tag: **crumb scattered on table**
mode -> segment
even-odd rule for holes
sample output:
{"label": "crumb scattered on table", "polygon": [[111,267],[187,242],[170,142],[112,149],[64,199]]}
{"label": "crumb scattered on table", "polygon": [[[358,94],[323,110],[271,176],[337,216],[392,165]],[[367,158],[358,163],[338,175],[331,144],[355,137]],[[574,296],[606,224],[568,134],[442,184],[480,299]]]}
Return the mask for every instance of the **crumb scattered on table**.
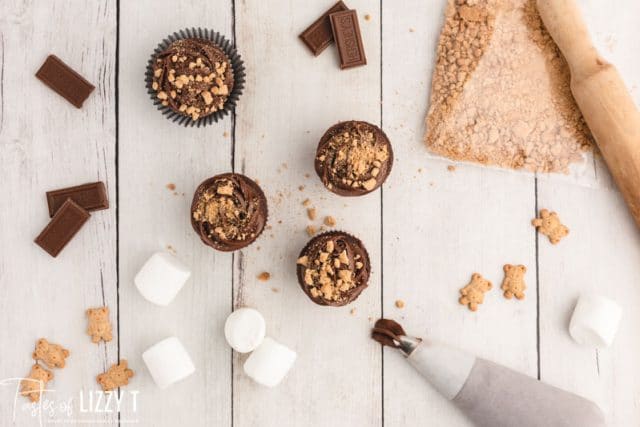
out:
{"label": "crumb scattered on table", "polygon": [[399,299],[395,301],[395,306],[400,309],[404,308],[405,306],[405,302],[403,300]]}
{"label": "crumb scattered on table", "polygon": [[337,223],[334,217],[332,216],[326,216],[324,220],[324,224],[331,227],[334,227]]}
{"label": "crumb scattered on table", "polygon": [[302,203],[302,205],[306,207],[310,206],[311,202],[310,199],[305,199]]}
{"label": "crumb scattered on table", "polygon": [[173,183],[168,183],[166,186],[167,189],[171,191],[175,191],[176,187],[177,186]]}
{"label": "crumb scattered on table", "polygon": [[229,137],[229,133],[226,131],[224,132],[223,133],[223,137],[225,138]]}
{"label": "crumb scattered on table", "polygon": [[265,271],[261,273],[257,276],[258,280],[265,282],[269,280],[271,276],[270,273]]}
{"label": "crumb scattered on table", "polygon": [[353,308],[350,310],[350,313],[353,317],[356,313],[356,308]]}
{"label": "crumb scattered on table", "polygon": [[365,21],[370,21],[371,19],[371,15],[369,14],[365,14],[364,17]]}
{"label": "crumb scattered on table", "polygon": [[317,213],[316,209],[314,208],[308,208],[307,211],[308,218],[313,221],[314,220],[316,219]]}
{"label": "crumb scattered on table", "polygon": [[452,172],[456,170],[456,166],[452,165],[448,165],[447,168],[448,171]]}
{"label": "crumb scattered on table", "polygon": [[306,227],[306,231],[309,237],[313,237],[316,234],[317,230],[313,225],[310,225]]}
{"label": "crumb scattered on table", "polygon": [[304,191],[305,187],[304,185],[300,185],[298,188],[299,191]]}

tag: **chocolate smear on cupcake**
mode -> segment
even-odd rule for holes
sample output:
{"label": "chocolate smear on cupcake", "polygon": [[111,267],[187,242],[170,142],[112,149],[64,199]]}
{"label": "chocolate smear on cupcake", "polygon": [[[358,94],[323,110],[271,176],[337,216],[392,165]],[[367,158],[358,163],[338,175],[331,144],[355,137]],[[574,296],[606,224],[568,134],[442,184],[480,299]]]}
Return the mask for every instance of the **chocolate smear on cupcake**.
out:
{"label": "chocolate smear on cupcake", "polygon": [[370,274],[370,262],[368,254],[362,242],[358,239],[344,232],[333,231],[321,234],[309,241],[302,251],[297,261],[297,275],[300,286],[310,299],[317,304],[329,306],[343,306],[357,299],[361,292],[367,287]]}
{"label": "chocolate smear on cupcake", "polygon": [[254,181],[243,175],[228,173],[209,178],[199,185],[194,195],[191,208],[191,222],[194,229],[200,236],[204,243],[220,251],[233,251],[246,247],[258,238],[264,229],[268,216],[267,201],[262,190]]}
{"label": "chocolate smear on cupcake", "polygon": [[223,109],[225,104],[234,86],[234,73],[229,59],[222,49],[211,41],[197,38],[188,38],[174,41],[163,51],[157,55],[153,67],[153,75],[151,85],[162,105],[168,107],[176,113],[189,117],[194,121]]}
{"label": "chocolate smear on cupcake", "polygon": [[331,191],[342,196],[358,196],[366,194],[375,190],[383,184],[390,172],[393,162],[393,151],[389,140],[381,129],[370,123],[359,121],[347,121],[332,126],[322,137],[317,148],[315,160],[315,170],[325,186]]}

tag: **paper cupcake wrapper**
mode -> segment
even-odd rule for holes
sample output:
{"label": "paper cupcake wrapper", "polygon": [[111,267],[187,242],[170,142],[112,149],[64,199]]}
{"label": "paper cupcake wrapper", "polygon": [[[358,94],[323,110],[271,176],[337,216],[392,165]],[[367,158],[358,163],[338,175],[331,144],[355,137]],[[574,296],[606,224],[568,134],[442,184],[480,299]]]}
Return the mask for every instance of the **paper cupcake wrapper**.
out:
{"label": "paper cupcake wrapper", "polygon": [[[243,91],[246,77],[244,64],[236,49],[232,46],[231,42],[219,33],[209,29],[195,28],[187,28],[174,33],[166,37],[155,49],[148,62],[145,74],[145,80],[148,93],[157,109],[161,111],[166,118],[183,126],[205,126],[219,121],[235,109],[238,100]],[[153,72],[153,67],[156,58],[159,54],[167,49],[171,43],[183,39],[192,39],[195,38],[211,41],[224,52],[229,59],[234,73],[234,83],[233,88],[224,105],[224,108],[206,116],[194,120],[189,116],[176,112],[167,106],[163,106],[156,96],[156,91],[152,90]]]}
{"label": "paper cupcake wrapper", "polygon": [[324,299],[313,297],[310,292],[310,288],[304,283],[304,279],[299,265],[296,265],[296,274],[298,279],[298,283],[303,292],[308,296],[310,300],[316,304],[324,306],[339,307],[345,306],[355,301],[368,286],[369,281],[371,277],[371,266],[370,257],[366,248],[362,240],[356,237],[351,234],[341,230],[329,230],[312,237],[306,244],[300,252],[299,257],[302,257],[307,251],[312,244],[326,236],[346,236],[354,240],[360,244],[366,257],[366,262],[369,267],[369,275],[367,279],[367,282],[357,287],[350,293],[348,298],[342,302],[325,301]]}

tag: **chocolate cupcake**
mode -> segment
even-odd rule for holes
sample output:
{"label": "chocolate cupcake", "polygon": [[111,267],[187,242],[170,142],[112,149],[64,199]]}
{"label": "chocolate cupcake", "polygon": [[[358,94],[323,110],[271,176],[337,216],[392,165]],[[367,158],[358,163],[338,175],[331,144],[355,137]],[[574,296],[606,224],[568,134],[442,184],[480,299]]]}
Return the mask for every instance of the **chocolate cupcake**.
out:
{"label": "chocolate cupcake", "polygon": [[348,121],[339,123],[328,129],[319,142],[316,153],[315,162],[315,170],[325,186],[331,191],[342,196],[359,196],[372,192],[382,185],[391,171],[393,160],[393,151],[389,140],[383,131],[375,125],[360,121]]}
{"label": "chocolate cupcake", "polygon": [[221,118],[234,107],[244,85],[244,66],[238,54],[228,41],[218,33],[198,28],[183,30],[168,37],[156,49],[149,62],[146,74],[147,87],[150,95],[158,107],[170,119],[184,125],[195,125],[208,124]]}
{"label": "chocolate cupcake", "polygon": [[226,173],[209,178],[200,184],[196,190],[191,207],[191,224],[206,245],[221,251],[233,251],[246,247],[256,240],[264,229],[268,217],[267,200],[262,190],[254,181],[243,175],[230,173]]}
{"label": "chocolate cupcake", "polygon": [[317,304],[329,306],[343,306],[357,299],[361,292],[367,287],[370,274],[370,262],[368,254],[362,242],[358,239],[346,233],[338,231],[331,231],[316,236],[303,248],[297,261],[297,274],[299,285],[311,300]]}

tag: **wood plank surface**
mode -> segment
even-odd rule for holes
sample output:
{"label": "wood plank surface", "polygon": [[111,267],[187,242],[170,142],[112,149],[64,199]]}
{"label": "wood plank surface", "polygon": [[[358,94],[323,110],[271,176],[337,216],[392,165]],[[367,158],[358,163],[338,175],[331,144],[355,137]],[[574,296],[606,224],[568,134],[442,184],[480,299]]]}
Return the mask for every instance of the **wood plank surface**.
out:
{"label": "wood plank surface", "polygon": [[[79,392],[98,389],[95,378],[117,355],[117,329],[110,344],[93,344],[86,332],[85,309],[108,304],[116,314],[116,224],[115,115],[116,5],[112,2],[95,2],[79,7],[76,0],[62,0],[46,4],[33,2],[0,2],[0,179],[4,193],[0,200],[0,320],[3,326],[0,330],[0,380],[27,376],[33,362],[31,357],[37,338],[44,337],[69,349],[71,354],[64,369],[53,369],[54,380],[47,385],[54,390],[45,396],[49,405],[61,405],[71,400],[72,419],[99,421],[106,424],[117,419],[117,414],[81,414],[79,404]],[[45,191],[99,180],[105,181],[112,204],[111,209],[94,213],[82,229],[57,258],[53,258],[32,242],[49,220]],[[38,80],[34,75],[49,54],[55,54],[97,87],[81,109],[77,109]],[[48,412],[45,407],[29,407],[26,398],[18,397],[14,408],[15,382],[9,381],[0,387],[0,425],[36,425],[68,419],[67,415],[58,411]]]}
{"label": "wood plank surface", "polygon": [[[215,125],[201,128],[185,128],[169,121],[152,105],[144,85],[144,74],[147,61],[157,44],[169,34],[187,27],[209,28],[231,36],[232,23],[231,2],[169,1],[150,1],[120,2],[119,160],[120,274],[120,319],[121,325],[120,356],[127,359],[137,375],[130,386],[140,391],[137,413],[131,407],[120,416],[124,419],[137,419],[155,426],[202,425],[213,420],[220,425],[229,425],[231,412],[231,352],[222,335],[224,321],[231,309],[231,254],[217,252],[203,244],[190,225],[190,206],[194,191],[199,183],[209,177],[229,170],[231,162],[231,139],[224,134],[230,132],[231,121],[227,119]],[[191,268],[192,276],[173,302],[167,307],[157,307],[142,298],[132,282],[135,274],[153,252],[166,249],[168,245],[175,250],[177,257]],[[166,390],[159,390],[153,382],[141,358],[142,352],[158,341],[172,335],[177,336],[190,354],[196,367],[196,374]],[[168,189],[167,184],[175,184],[175,192]]]}
{"label": "wood plank surface", "polygon": [[[607,415],[607,422],[612,426],[636,425],[640,417],[640,385],[637,380],[640,369],[635,361],[640,353],[640,337],[636,327],[640,322],[640,314],[635,308],[640,302],[640,265],[636,261],[640,256],[640,234],[619,193],[615,187],[601,157],[596,157],[597,186],[593,188],[562,184],[548,180],[540,181],[538,189],[538,206],[558,211],[562,220],[570,229],[570,235],[555,247],[541,236],[539,244],[540,292],[541,378],[553,384],[586,396],[599,404]],[[597,47],[605,58],[616,64],[632,93],[637,105],[640,105],[640,94],[637,89],[640,84],[638,55],[628,54],[636,51],[640,39],[633,17],[640,13],[640,4],[631,0],[609,3],[591,0],[581,2],[581,7]],[[612,299],[623,307],[623,318],[618,335],[611,348],[599,350],[577,345],[568,335],[568,321],[579,295],[584,293],[595,293]]]}
{"label": "wood plank surface", "polygon": [[[503,364],[533,376],[537,376],[535,235],[529,223],[535,204],[534,179],[532,175],[485,168],[469,164],[456,164],[430,155],[422,141],[437,42],[444,15],[445,1],[431,2],[411,1],[401,7],[392,2],[383,2],[383,125],[394,146],[398,161],[384,189],[384,235],[384,316],[399,320],[409,333],[434,339]],[[470,424],[454,407],[426,384],[396,351],[384,351],[384,402],[385,426],[426,425],[466,426]],[[506,263],[527,265],[526,283],[529,287],[525,301],[505,300],[499,288],[503,277],[502,267]],[[458,303],[459,289],[466,285],[475,271],[494,283],[476,314]],[[399,310],[394,303],[398,300],[405,301],[405,307]]]}
{"label": "wood plank surface", "polygon": [[[248,0],[237,3],[236,28],[239,45],[247,66],[247,90],[240,102],[236,130],[236,170],[258,180],[268,197],[271,228],[253,245],[237,254],[235,269],[235,306],[251,306],[260,310],[266,318],[268,335],[297,351],[298,359],[292,372],[277,389],[269,390],[250,381],[241,369],[245,356],[234,357],[234,426],[271,426],[290,425],[323,426],[335,425],[368,426],[381,424],[381,350],[368,338],[371,321],[380,314],[381,267],[380,258],[380,191],[363,197],[347,198],[334,195],[324,188],[313,170],[314,155],[318,141],[327,128],[339,121],[358,119],[378,124],[380,117],[380,30],[378,4],[362,0],[349,1],[349,6],[358,10],[368,63],[363,67],[340,71],[337,50],[333,46],[315,58],[296,36],[332,5],[332,1],[315,2],[314,6],[281,0],[267,2]],[[337,218],[337,228],[361,237],[369,253],[373,271],[369,286],[355,302],[343,308],[321,307],[311,302],[297,284],[295,262],[300,251],[309,238],[304,231],[309,222],[302,202],[308,197],[318,212],[317,228],[326,214]],[[267,283],[258,282],[256,276],[262,271],[269,271],[273,278]],[[365,13],[373,17],[369,22],[363,19]]]}
{"label": "wood plank surface", "polygon": [[[342,71],[334,45],[315,58],[296,36],[335,2],[326,0],[302,3],[283,0],[98,1],[62,0],[39,2],[11,0],[0,3],[0,178],[5,194],[0,200],[0,304],[0,425],[41,425],[20,397],[14,404],[15,378],[28,374],[35,339],[45,337],[71,350],[66,369],[56,371],[49,399],[60,404],[71,399],[73,414],[43,411],[43,421],[51,423],[74,419],[86,424],[115,425],[131,422],[156,426],[395,426],[418,425],[471,426],[470,422],[415,374],[398,353],[382,349],[369,338],[370,325],[381,315],[399,320],[409,332],[442,341],[595,400],[605,411],[611,427],[637,425],[640,415],[638,305],[640,301],[640,236],[600,157],[596,156],[567,176],[542,176],[453,163],[429,154],[422,141],[437,41],[447,0],[347,1],[348,7],[357,9],[368,65]],[[168,121],[153,106],[144,86],[145,64],[156,45],[172,31],[199,26],[219,31],[235,41],[247,67],[247,83],[235,116],[201,129],[184,128]],[[233,170],[257,180],[268,196],[269,227],[252,246],[232,254],[217,252],[203,245],[190,226],[189,210],[194,190],[205,178]],[[393,143],[395,167],[382,190],[357,199],[335,196],[323,187],[312,166],[318,140],[330,125],[351,118],[381,125]],[[319,307],[298,288],[294,261],[309,238],[304,229],[311,224],[319,228],[326,215],[336,217],[337,227],[362,238],[372,261],[372,281],[357,301],[343,308]],[[267,335],[299,353],[294,367],[279,387],[270,390],[251,381],[242,370],[247,356],[233,353],[224,340],[224,320],[233,308],[254,306],[266,316]],[[106,183],[112,208],[95,213],[69,246],[54,260],[32,242],[48,221],[45,191],[97,180]],[[633,0],[613,2],[586,0],[579,2],[601,53],[617,65],[639,104],[640,58],[637,54],[639,4]],[[597,351],[576,345],[568,335],[568,320],[579,293],[592,291],[612,298],[624,307],[623,323],[613,347]],[[192,277],[171,305],[159,308],[143,299],[132,280],[150,254],[168,249],[192,269]],[[183,342],[196,366],[196,374],[164,391],[156,388],[140,356],[153,343],[173,334]],[[54,53],[97,87],[80,111],[33,77],[49,53]],[[120,413],[81,412],[80,396],[100,390],[94,377],[120,358],[126,358],[137,374],[121,392],[125,399]],[[86,334],[85,308],[108,304],[115,329],[112,343],[94,345]],[[555,247],[529,225],[538,207],[556,210],[572,233]],[[505,300],[499,288],[506,262],[528,266],[526,300]],[[458,293],[476,271],[495,284],[476,314],[457,303]],[[309,198],[319,217],[309,221],[302,203]],[[272,274],[269,282],[256,279],[263,270]],[[138,392],[135,407],[130,392]]]}

